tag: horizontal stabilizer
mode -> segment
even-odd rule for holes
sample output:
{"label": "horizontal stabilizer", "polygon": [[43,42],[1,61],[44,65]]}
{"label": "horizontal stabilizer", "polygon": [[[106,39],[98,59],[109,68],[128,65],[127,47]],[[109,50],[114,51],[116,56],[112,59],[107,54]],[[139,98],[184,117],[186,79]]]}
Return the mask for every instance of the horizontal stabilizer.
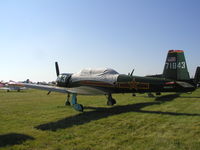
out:
{"label": "horizontal stabilizer", "polygon": [[178,81],[176,83],[181,86],[185,88],[193,88],[194,86],[186,82],[182,82]]}

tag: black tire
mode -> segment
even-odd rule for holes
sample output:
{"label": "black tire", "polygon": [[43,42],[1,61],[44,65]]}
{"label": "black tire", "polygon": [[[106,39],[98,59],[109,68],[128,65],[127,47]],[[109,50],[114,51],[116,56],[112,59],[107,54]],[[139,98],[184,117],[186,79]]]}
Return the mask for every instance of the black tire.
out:
{"label": "black tire", "polygon": [[110,99],[112,100],[108,100],[107,103],[108,106],[114,106],[112,105],[116,104],[116,100],[114,99]]}
{"label": "black tire", "polygon": [[65,106],[70,106],[71,105],[69,101],[66,101],[65,104]]}

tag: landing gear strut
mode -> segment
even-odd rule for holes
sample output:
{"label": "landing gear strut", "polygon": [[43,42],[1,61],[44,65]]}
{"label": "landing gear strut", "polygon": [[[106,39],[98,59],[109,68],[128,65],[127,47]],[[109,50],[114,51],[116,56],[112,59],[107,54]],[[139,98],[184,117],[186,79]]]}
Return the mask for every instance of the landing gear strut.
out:
{"label": "landing gear strut", "polygon": [[116,100],[112,98],[111,92],[110,94],[109,92],[108,97],[107,105],[111,106],[115,104],[116,104]]}
{"label": "landing gear strut", "polygon": [[77,111],[83,112],[83,108],[84,110],[83,105],[77,103],[77,95],[78,94],[74,93],[72,95],[71,105],[72,103],[73,108]]}
{"label": "landing gear strut", "polygon": [[68,92],[67,98],[65,104],[65,106],[69,106],[70,104],[69,100],[70,98],[70,94]]}
{"label": "landing gear strut", "polygon": [[83,106],[83,105],[77,103],[77,94],[75,93],[72,94],[71,104],[70,101],[70,94],[68,93],[65,104],[65,106],[70,106],[70,105],[77,111],[83,112],[84,107]]}

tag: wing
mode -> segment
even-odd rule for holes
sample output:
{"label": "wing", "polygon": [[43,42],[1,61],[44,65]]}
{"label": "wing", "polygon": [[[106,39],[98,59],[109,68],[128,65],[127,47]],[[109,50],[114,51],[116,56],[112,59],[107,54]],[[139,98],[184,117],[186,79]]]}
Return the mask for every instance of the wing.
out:
{"label": "wing", "polygon": [[185,88],[194,88],[194,86],[186,82],[177,81],[176,83],[181,86]]}
{"label": "wing", "polygon": [[0,87],[1,90],[10,90],[10,88],[4,87]]}
{"label": "wing", "polygon": [[73,91],[75,91],[75,93],[82,95],[104,95],[108,93],[108,91],[102,88],[97,88],[89,86],[78,86],[80,87],[69,88]]}
{"label": "wing", "polygon": [[23,87],[35,89],[50,91],[62,93],[75,93],[83,95],[100,95],[108,93],[103,89],[94,88],[89,86],[83,86],[71,88],[65,88],[54,86],[45,85],[41,85],[26,83],[19,83],[13,82],[15,83],[9,83],[9,85],[16,86],[21,88]]}
{"label": "wing", "polygon": [[77,93],[74,91],[66,89],[68,88],[64,88],[53,86],[45,85],[41,85],[26,83],[11,83],[8,85],[20,87],[24,87],[29,88],[42,90],[51,91],[62,93]]}

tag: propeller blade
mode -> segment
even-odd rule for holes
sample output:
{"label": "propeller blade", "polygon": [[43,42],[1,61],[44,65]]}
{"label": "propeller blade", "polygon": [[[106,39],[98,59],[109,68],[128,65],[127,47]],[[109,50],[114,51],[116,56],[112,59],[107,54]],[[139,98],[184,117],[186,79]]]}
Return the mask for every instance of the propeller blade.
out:
{"label": "propeller blade", "polygon": [[133,69],[130,75],[131,76],[133,76],[134,70],[135,69]]}
{"label": "propeller blade", "polygon": [[58,62],[55,62],[56,71],[56,75],[59,76],[60,72],[59,69]]}

